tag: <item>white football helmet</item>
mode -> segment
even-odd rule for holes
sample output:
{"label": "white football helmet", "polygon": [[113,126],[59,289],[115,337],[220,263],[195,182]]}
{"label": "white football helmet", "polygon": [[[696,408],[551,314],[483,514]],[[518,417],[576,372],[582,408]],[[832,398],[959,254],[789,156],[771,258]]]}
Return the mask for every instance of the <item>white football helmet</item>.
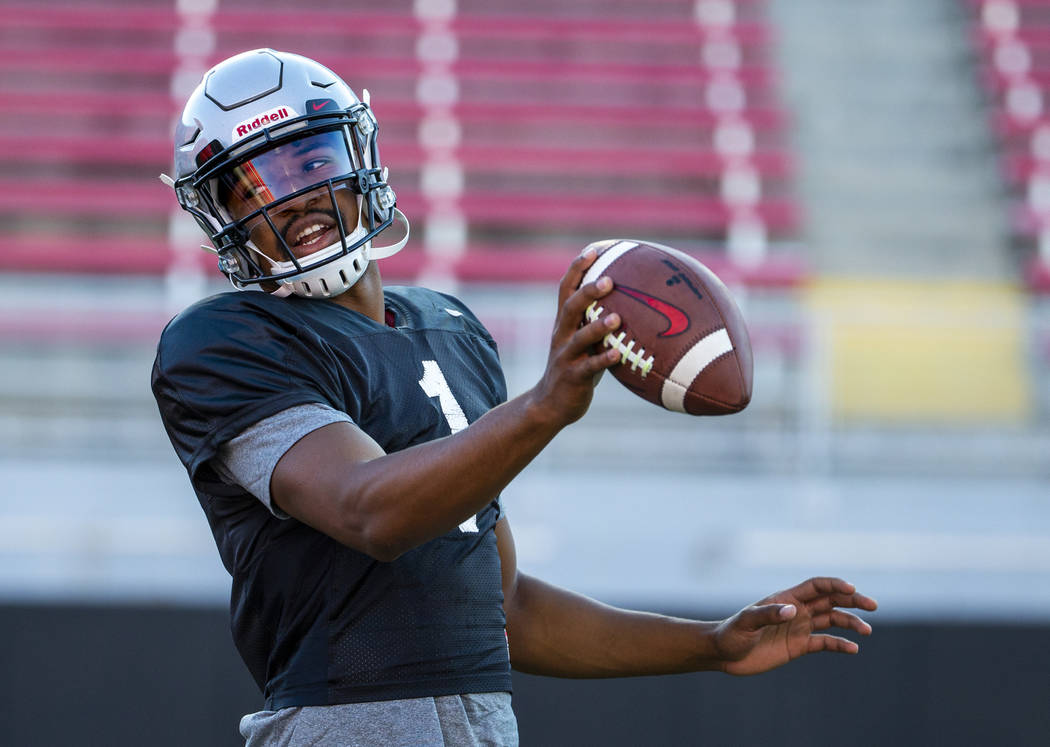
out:
{"label": "white football helmet", "polygon": [[[261,48],[233,56],[212,68],[189,98],[175,133],[175,179],[165,179],[174,189],[181,207],[191,213],[211,239],[220,269],[238,289],[272,283],[278,295],[293,293],[306,297],[331,297],[348,290],[363,274],[370,260],[389,257],[407,244],[409,227],[381,164],[376,141],[377,124],[364,91],[364,102],[331,70],[305,57]],[[401,234],[393,243],[380,247],[372,245],[377,235],[399,223]]]}

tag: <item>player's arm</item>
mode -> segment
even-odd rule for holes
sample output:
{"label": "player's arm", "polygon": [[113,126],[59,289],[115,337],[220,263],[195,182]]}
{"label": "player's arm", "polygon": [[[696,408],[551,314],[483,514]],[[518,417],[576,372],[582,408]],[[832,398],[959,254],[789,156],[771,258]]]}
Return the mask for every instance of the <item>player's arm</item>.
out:
{"label": "player's arm", "polygon": [[518,671],[559,677],[588,678],[667,674],[711,670],[743,675],[767,671],[805,654],[820,651],[856,653],[860,648],[850,640],[820,632],[834,626],[869,635],[872,627],[843,607],[874,610],[877,604],[840,579],[815,578],[766,598],[722,621],[706,622],[617,609],[518,572],[513,538],[506,518],[496,525],[503,578],[504,602],[512,666]]}
{"label": "player's arm", "polygon": [[417,545],[448,532],[484,508],[544,448],[560,429],[582,416],[592,400],[594,375],[620,360],[616,351],[594,348],[620,321],[615,315],[580,326],[586,306],[612,290],[607,278],[579,287],[585,270],[594,262],[594,250],[575,259],[559,287],[559,304],[546,371],[534,388],[492,410],[457,434],[389,454],[356,425],[344,422],[329,424],[303,437],[279,459],[270,481],[271,497],[280,509],[345,544],[382,560],[390,560]]}

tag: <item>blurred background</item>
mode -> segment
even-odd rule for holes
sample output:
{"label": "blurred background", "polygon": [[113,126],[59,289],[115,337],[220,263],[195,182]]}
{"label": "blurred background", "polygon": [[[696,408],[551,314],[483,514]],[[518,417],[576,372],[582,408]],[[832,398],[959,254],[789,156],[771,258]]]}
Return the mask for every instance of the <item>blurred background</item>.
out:
{"label": "blurred background", "polygon": [[517,676],[514,695],[524,744],[812,744],[821,732],[860,744],[1044,744],[1050,721],[1050,62],[1050,0],[532,0],[302,0],[1,1],[0,10],[0,638],[0,712],[4,744],[234,745],[238,717],[263,705],[233,649],[225,610],[230,584],[188,480],[165,437],[148,385],[159,330],[175,312],[206,294],[227,290],[198,229],[157,177],[170,169],[172,121],[209,66],[238,51],[266,46],[312,56],[373,96],[382,157],[416,238],[381,267],[387,283],[419,283],[460,294],[489,326],[501,347],[512,396],[530,386],[543,369],[560,274],[583,245],[601,238],[646,238],[690,251],[732,288],[750,325],[755,355],[754,398],[746,412],[725,418],[693,419],[648,406],[607,377],[587,418],[567,430],[505,493],[523,570],[616,604],[716,619],[814,574],[843,575],[881,602],[860,658],[813,657],[768,675],[739,681],[715,674],[580,684]]}

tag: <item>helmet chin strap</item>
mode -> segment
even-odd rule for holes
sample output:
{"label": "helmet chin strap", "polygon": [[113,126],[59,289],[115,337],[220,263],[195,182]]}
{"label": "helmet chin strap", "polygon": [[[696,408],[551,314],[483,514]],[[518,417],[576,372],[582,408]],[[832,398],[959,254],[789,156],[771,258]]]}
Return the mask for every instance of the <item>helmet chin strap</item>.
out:
{"label": "helmet chin strap", "polygon": [[382,259],[387,258],[395,254],[399,251],[407,244],[410,234],[410,225],[407,218],[396,206],[393,210],[395,223],[400,223],[404,228],[404,236],[394,243],[386,246],[380,247],[374,246],[374,242],[369,242],[366,246],[366,258],[369,260]]}
{"label": "helmet chin strap", "polygon": [[[346,256],[351,257],[359,251],[366,264],[371,260],[387,258],[397,253],[407,244],[410,234],[410,225],[406,216],[398,208],[393,208],[395,222],[399,223],[403,226],[404,234],[399,240],[386,246],[376,247],[369,241]],[[286,297],[292,294],[306,295],[296,289],[302,287],[301,281],[316,282],[333,270],[338,274],[341,260],[335,260],[334,267],[319,268],[315,274],[308,270],[298,276],[278,282],[278,288],[269,294],[279,297]],[[275,274],[286,272],[294,267],[291,262],[277,262],[260,252],[259,254],[266,258]],[[341,246],[341,242],[316,253],[321,257]],[[323,296],[336,295],[348,289],[360,278],[359,274],[349,285],[332,294],[326,293]],[[365,232],[360,226],[347,237],[348,241]],[[327,278],[333,286],[337,282],[335,277]]]}

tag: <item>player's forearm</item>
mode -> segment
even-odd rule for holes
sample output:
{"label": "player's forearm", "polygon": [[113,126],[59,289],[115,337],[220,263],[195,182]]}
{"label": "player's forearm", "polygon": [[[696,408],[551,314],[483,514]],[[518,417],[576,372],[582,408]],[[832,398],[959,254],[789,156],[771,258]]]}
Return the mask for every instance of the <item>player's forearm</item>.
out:
{"label": "player's forearm", "polygon": [[[550,441],[561,428],[583,416],[592,399],[595,376],[619,361],[619,352],[598,347],[598,343],[621,323],[616,313],[580,326],[587,306],[612,290],[608,278],[579,286],[583,273],[596,256],[593,251],[576,258],[558,290],[560,301],[546,371],[532,390],[490,411],[468,427],[450,436],[389,454],[362,432],[308,434],[282,458],[271,480],[275,502],[289,514],[378,559],[389,560],[419,544],[446,533],[483,509]],[[343,466],[332,471],[325,468],[332,464]]]}
{"label": "player's forearm", "polygon": [[490,411],[469,427],[451,436],[422,444],[355,465],[348,472],[342,490],[345,516],[363,519],[368,524],[360,529],[367,534],[372,553],[383,559],[391,559],[424,542],[448,532],[486,507],[529,462],[534,459],[564,425],[543,408],[531,391]]}
{"label": "player's forearm", "polygon": [[508,634],[512,665],[516,670],[528,673],[571,678],[599,678],[680,673],[720,668],[720,664],[714,644],[714,631],[716,624],[617,609],[520,573],[515,588],[506,606]]}

